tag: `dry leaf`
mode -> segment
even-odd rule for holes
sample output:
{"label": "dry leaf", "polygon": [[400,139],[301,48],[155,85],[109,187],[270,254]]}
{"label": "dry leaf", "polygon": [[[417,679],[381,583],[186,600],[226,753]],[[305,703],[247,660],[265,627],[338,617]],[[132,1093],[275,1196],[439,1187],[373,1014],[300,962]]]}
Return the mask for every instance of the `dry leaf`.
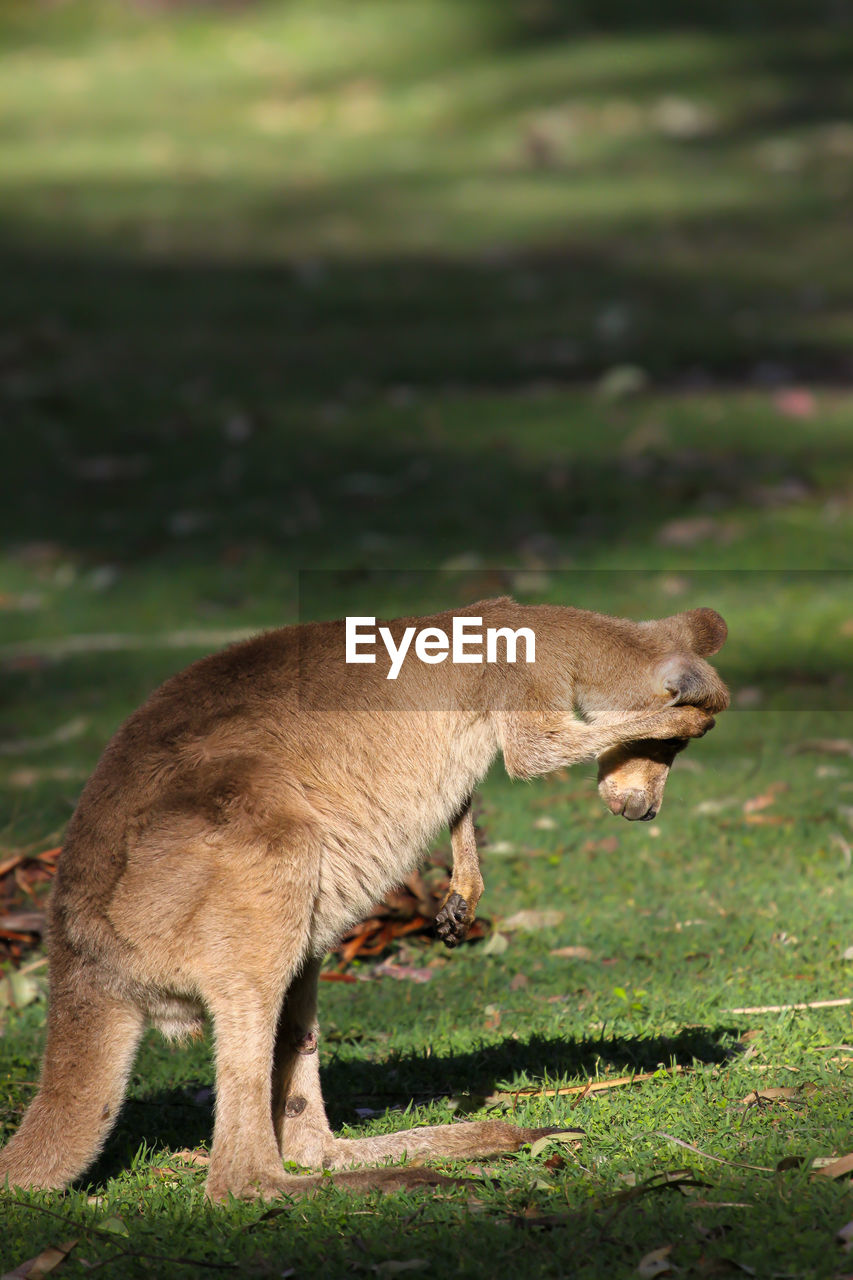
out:
{"label": "dry leaf", "polygon": [[481,955],[499,955],[504,953],[507,949],[509,944],[508,940],[504,934],[495,930],[489,936],[481,949]]}
{"label": "dry leaf", "polygon": [[22,1263],[11,1271],[4,1274],[0,1280],[40,1280],[52,1272],[64,1262],[78,1242],[78,1237],[59,1245],[50,1245],[38,1255]]}
{"label": "dry leaf", "polygon": [[789,1086],[787,1087],[772,1087],[764,1089],[751,1091],[741,1101],[741,1105],[747,1107],[754,1106],[764,1101],[785,1101],[801,1097],[801,1086]]}
{"label": "dry leaf", "polygon": [[655,1276],[671,1274],[673,1269],[669,1257],[673,1245],[667,1245],[652,1251],[643,1257],[637,1267],[637,1274],[645,1280],[652,1280]]}
{"label": "dry leaf", "polygon": [[106,1231],[117,1235],[126,1236],[130,1235],[128,1229],[124,1221],[116,1215],[112,1215],[99,1222],[99,1230]]}
{"label": "dry leaf", "polygon": [[618,837],[612,836],[601,839],[585,841],[581,848],[581,853],[613,853],[617,852],[620,846]]}
{"label": "dry leaf", "polygon": [[816,1169],[816,1173],[833,1179],[844,1176],[853,1172],[853,1152],[842,1157],[834,1159],[832,1162]]}
{"label": "dry leaf", "polygon": [[702,816],[718,814],[731,806],[733,802],[731,798],[714,798],[705,800],[694,806],[693,812],[698,815]]}
{"label": "dry leaf", "polygon": [[593,959],[593,954],[590,949],[582,945],[571,945],[551,950],[549,954],[554,957],[587,960]]}
{"label": "dry leaf", "polygon": [[836,1236],[836,1241],[843,1246],[844,1252],[850,1252],[853,1248],[853,1221],[850,1221],[837,1231]]}
{"label": "dry leaf", "polygon": [[554,1142],[565,1145],[580,1146],[586,1135],[583,1129],[570,1129],[541,1137],[532,1144],[530,1153],[532,1158],[537,1158]]}
{"label": "dry leaf", "polygon": [[436,970],[429,968],[390,964],[386,962],[375,970],[374,977],[389,977],[399,980],[405,980],[420,983],[426,983],[434,977]]}
{"label": "dry leaf", "polygon": [[760,794],[744,802],[742,811],[747,814],[756,813],[774,804],[778,797],[789,790],[789,784],[779,781],[771,784]]}
{"label": "dry leaf", "polygon": [[507,856],[517,854],[518,850],[516,845],[507,841],[498,841],[494,843],[486,843],[485,849],[489,855]]}
{"label": "dry leaf", "polygon": [[539,910],[525,909],[502,921],[500,925],[501,932],[522,931],[534,932],[542,929],[555,927],[561,923],[564,917],[565,912],[552,909]]}
{"label": "dry leaf", "polygon": [[195,1150],[183,1149],[174,1153],[174,1159],[179,1160],[183,1163],[195,1166],[207,1166],[210,1162],[210,1156],[209,1152],[199,1149]]}

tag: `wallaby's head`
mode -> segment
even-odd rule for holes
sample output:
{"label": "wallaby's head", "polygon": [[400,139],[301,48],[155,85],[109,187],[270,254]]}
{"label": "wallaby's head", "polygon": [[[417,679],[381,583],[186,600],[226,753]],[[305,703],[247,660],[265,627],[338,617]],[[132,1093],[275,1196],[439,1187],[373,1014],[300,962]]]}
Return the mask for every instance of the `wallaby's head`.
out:
{"label": "wallaby's head", "polygon": [[[729,705],[729,693],[718,674],[704,659],[721,648],[727,637],[726,623],[715,610],[700,608],[655,621],[639,624],[644,647],[648,644],[647,658],[640,671],[634,673],[634,687],[645,707],[653,708],[665,705],[693,705],[717,714]],[[610,811],[632,820],[652,820],[660,809],[666,780],[675,757],[688,743],[682,739],[625,743],[603,754],[598,761],[598,791]]]}

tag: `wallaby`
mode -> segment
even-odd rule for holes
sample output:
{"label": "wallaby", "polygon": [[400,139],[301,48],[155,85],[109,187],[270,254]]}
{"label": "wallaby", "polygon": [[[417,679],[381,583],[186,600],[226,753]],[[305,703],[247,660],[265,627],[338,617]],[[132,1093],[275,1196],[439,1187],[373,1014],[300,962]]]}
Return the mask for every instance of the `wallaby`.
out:
{"label": "wallaby", "polygon": [[[140,1036],[149,1021],[172,1039],[198,1034],[208,1014],[213,1022],[216,1076],[215,1122],[207,1188],[209,1197],[289,1194],[312,1184],[312,1178],[285,1174],[282,1160],[317,1169],[369,1164],[404,1155],[455,1158],[512,1151],[542,1132],[495,1121],[459,1123],[355,1140],[335,1138],[326,1119],[319,1081],[316,1005],[319,968],[329,947],[387,891],[411,872],[440,828],[456,817],[499,751],[512,777],[529,777],[609,753],[626,743],[683,740],[704,735],[729,700],[724,684],[704,659],[726,639],[725,622],[706,608],[642,623],[556,606],[520,606],[505,597],[426,618],[391,620],[386,633],[400,653],[415,624],[447,633],[460,616],[507,632],[528,627],[535,636],[535,661],[513,662],[508,637],[501,660],[452,662],[410,654],[397,671],[382,652],[347,662],[344,621],[305,624],[263,634],[199,661],[167,681],[122,725],[103,754],[68,826],[51,902],[48,1031],[40,1088],[15,1135],[0,1154],[0,1184],[61,1188],[89,1167],[116,1120]],[[379,1186],[401,1170],[344,1172],[342,1180]]]}

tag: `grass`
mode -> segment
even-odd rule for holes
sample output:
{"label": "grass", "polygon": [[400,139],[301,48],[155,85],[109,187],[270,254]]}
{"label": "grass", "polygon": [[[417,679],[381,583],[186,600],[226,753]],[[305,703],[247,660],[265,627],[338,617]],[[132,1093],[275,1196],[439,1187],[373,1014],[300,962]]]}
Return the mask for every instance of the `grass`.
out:
{"label": "grass", "polygon": [[[84,779],[117,724],[157,682],[229,633],[311,617],[441,608],[502,591],[644,617],[710,603],[728,617],[731,640],[718,658],[736,705],[676,766],[659,821],[619,824],[602,810],[588,771],[512,786],[497,768],[483,789],[485,911],[499,921],[521,908],[558,908],[561,923],[496,945],[414,955],[435,968],[432,981],[323,986],[324,1084],[334,1125],[361,1134],[456,1114],[497,1090],[558,1087],[676,1064],[687,1070],[597,1094],[518,1101],[523,1121],[580,1125],[587,1137],[559,1168],[528,1152],[492,1165],[489,1180],[448,1192],[348,1199],[333,1187],[302,1204],[206,1206],[201,1170],[174,1155],[210,1138],[210,1044],[179,1051],[146,1039],[117,1130],[85,1184],[62,1195],[14,1194],[0,1201],[5,1266],[77,1237],[63,1273],[84,1274],[83,1259],[111,1274],[393,1275],[406,1262],[456,1275],[629,1276],[658,1247],[687,1275],[834,1276],[850,1269],[833,1236],[852,1215],[848,1186],[812,1175],[811,1160],[849,1150],[851,1006],[738,1016],[731,1009],[845,997],[849,991],[851,757],[799,751],[806,740],[853,737],[850,674],[851,429],[850,30],[839,7],[694,5],[689,26],[674,5],[487,5],[420,0],[318,5],[297,1],[231,10],[5,5],[0,20],[0,265],[0,399],[14,460],[0,475],[0,854],[57,843]],[[44,1000],[7,1012],[0,1052],[0,1121],[11,1133],[31,1092],[43,1038]],[[795,1084],[799,1094],[744,1107],[751,1090]],[[589,961],[551,955],[567,944],[589,948]],[[663,1175],[687,1168],[701,1187],[666,1182]],[[93,637],[76,652],[50,651],[75,636]]]}

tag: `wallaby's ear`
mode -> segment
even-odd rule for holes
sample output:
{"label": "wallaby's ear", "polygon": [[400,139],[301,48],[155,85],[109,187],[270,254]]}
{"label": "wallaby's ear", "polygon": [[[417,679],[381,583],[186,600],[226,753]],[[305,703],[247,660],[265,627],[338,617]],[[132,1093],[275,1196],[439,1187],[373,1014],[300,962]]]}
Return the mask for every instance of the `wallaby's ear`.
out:
{"label": "wallaby's ear", "polygon": [[728,633],[727,624],[720,614],[709,608],[698,608],[663,619],[662,624],[677,643],[689,649],[698,656],[703,657],[716,653],[725,643]]}
{"label": "wallaby's ear", "polygon": [[691,654],[675,653],[664,659],[656,671],[663,691],[675,699],[676,705],[686,705],[700,707],[715,712],[725,710],[729,702],[728,691],[714,669]]}
{"label": "wallaby's ear", "polygon": [[691,638],[691,647],[695,653],[702,657],[714,654],[721,649],[727,639],[728,631],[727,625],[721,614],[710,608],[698,608],[683,615],[690,628]]}

